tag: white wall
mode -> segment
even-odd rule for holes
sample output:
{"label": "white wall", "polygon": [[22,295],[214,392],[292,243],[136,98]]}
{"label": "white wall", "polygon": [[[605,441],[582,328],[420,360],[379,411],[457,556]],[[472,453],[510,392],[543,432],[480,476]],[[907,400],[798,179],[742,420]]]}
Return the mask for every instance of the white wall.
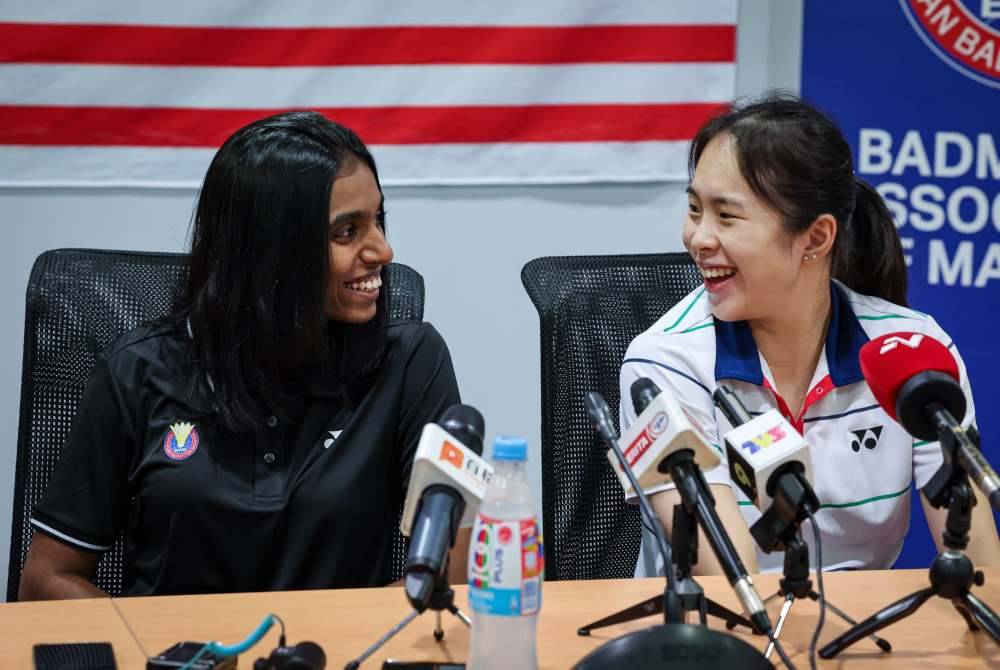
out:
{"label": "white wall", "polygon": [[[520,283],[520,269],[530,259],[546,255],[648,253],[680,250],[680,226],[685,208],[684,184],[526,187],[387,188],[390,239],[398,259],[423,273],[427,292],[425,318],[435,324],[449,344],[465,402],[480,408],[487,420],[487,439],[500,432],[526,435],[533,450],[533,484],[540,501],[540,476],[537,469],[540,434],[540,366],[537,316]],[[40,252],[60,246],[169,251],[183,250],[195,195],[194,191],[0,189],[0,210],[6,239],[0,246],[0,313],[7,314],[9,327],[0,332],[0,529],[10,528],[23,338],[24,294],[32,262]],[[737,56],[737,95],[752,94],[771,87],[798,89],[801,33],[802,0],[744,0],[741,4]],[[0,594],[5,593],[10,536],[0,532]]]}

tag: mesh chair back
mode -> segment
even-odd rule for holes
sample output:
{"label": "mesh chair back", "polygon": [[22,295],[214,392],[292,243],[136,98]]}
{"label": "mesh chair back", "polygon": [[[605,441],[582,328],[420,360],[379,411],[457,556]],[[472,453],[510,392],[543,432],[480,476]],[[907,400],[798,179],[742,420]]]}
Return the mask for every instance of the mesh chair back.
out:
{"label": "mesh chair back", "polygon": [[546,580],[632,577],[640,543],[640,516],[637,506],[625,503],[621,488],[606,458],[606,451],[584,411],[583,394],[591,390],[600,392],[614,410],[616,425],[619,399],[619,371],[629,342],[702,282],[700,276],[688,253],[645,255],[551,257],[535,259],[524,266],[521,276],[523,285],[539,313],[541,338],[541,382],[543,521],[546,544]]}
{"label": "mesh chair back", "polygon": [[[179,254],[70,249],[46,251],[36,259],[30,275],[27,292],[21,394],[7,599],[14,602],[31,537],[29,521],[34,505],[41,497],[63,448],[98,352],[103,351],[121,334],[146,321],[165,315],[173,302],[178,283],[186,277],[186,255]],[[410,267],[396,263],[389,266],[390,319],[422,320],[424,286],[422,277]],[[94,584],[114,597],[120,594],[125,582],[125,539],[123,533],[99,560]],[[393,551],[391,580],[401,577],[407,546],[397,527]]]}

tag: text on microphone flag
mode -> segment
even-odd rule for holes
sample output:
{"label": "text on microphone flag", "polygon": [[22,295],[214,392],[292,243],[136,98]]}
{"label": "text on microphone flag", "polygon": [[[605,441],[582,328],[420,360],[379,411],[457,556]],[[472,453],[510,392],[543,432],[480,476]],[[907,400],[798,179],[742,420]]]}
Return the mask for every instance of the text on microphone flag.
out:
{"label": "text on microphone flag", "polygon": [[445,440],[442,444],[439,456],[439,460],[450,463],[457,468],[463,468],[464,458],[462,452],[453,444]]}
{"label": "text on microphone flag", "polygon": [[741,459],[730,454],[729,462],[731,476],[750,501],[755,504],[759,503],[756,487],[752,479],[746,470],[745,465]]}
{"label": "text on microphone flag", "polygon": [[915,332],[909,338],[905,338],[898,335],[891,335],[882,340],[882,345],[879,352],[881,356],[893,350],[901,344],[913,349],[917,349],[920,345],[924,336]]}
{"label": "text on microphone flag", "polygon": [[764,432],[744,442],[741,446],[743,449],[748,450],[751,455],[769,447],[786,437],[787,433],[783,430],[781,425],[779,424],[769,428]]}
{"label": "text on microphone flag", "polygon": [[626,448],[625,453],[626,459],[630,467],[634,467],[639,460],[646,452],[658,436],[664,432],[669,424],[669,419],[666,413],[662,412],[657,412],[645,427]]}
{"label": "text on microphone flag", "polygon": [[447,440],[443,440],[438,458],[440,463],[446,463],[462,473],[466,473],[484,485],[489,483],[492,472],[490,468],[484,466],[486,462],[474,455],[465,451]]}

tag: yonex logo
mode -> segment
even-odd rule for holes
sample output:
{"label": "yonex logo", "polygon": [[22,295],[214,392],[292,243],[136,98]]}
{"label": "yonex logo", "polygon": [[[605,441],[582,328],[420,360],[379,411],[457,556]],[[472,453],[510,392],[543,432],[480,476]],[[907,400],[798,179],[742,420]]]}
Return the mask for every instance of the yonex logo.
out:
{"label": "yonex logo", "polygon": [[875,449],[877,445],[883,430],[883,425],[870,428],[850,431],[849,435],[851,442],[851,448],[856,453],[861,451],[862,446],[869,450]]}

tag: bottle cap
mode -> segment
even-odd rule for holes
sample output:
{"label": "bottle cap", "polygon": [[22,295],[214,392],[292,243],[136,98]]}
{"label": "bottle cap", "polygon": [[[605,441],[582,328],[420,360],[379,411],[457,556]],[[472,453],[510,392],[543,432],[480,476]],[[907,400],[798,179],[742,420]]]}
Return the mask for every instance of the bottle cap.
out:
{"label": "bottle cap", "polygon": [[493,457],[494,461],[526,461],[527,455],[527,443],[524,438],[513,436],[497,436],[494,441],[493,448]]}

